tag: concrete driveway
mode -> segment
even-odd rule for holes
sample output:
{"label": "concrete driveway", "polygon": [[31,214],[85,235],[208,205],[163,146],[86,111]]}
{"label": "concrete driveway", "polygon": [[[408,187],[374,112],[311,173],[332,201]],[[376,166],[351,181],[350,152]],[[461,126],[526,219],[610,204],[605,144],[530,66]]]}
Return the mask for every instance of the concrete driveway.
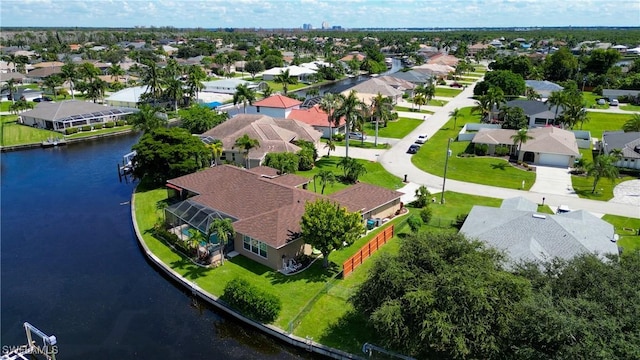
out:
{"label": "concrete driveway", "polygon": [[640,215],[640,180],[628,180],[630,181],[625,181],[617,185],[613,190],[614,198],[609,201],[611,202],[625,204],[630,204],[638,207],[638,215]]}
{"label": "concrete driveway", "polygon": [[536,180],[530,191],[546,194],[553,194],[576,197],[579,197],[574,191],[572,187],[571,176],[567,168],[562,168],[542,166],[536,166]]}

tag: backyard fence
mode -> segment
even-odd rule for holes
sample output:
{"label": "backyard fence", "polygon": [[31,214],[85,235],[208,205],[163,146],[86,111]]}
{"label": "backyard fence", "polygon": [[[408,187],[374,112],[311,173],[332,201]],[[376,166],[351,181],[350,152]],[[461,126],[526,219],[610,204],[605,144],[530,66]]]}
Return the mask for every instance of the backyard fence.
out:
{"label": "backyard fence", "polygon": [[343,278],[348,275],[374,253],[383,245],[387,243],[394,236],[394,224],[385,229],[361,248],[352,256],[343,263]]}

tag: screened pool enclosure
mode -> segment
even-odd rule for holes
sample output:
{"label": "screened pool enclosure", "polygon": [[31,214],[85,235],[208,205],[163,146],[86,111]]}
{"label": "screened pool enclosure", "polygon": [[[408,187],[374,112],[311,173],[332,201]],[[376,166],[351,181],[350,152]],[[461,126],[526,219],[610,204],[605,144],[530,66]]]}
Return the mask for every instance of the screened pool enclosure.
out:
{"label": "screened pool enclosure", "polygon": [[[165,208],[165,216],[166,224],[170,227],[169,231],[177,235],[181,240],[186,240],[192,236],[192,230],[199,230],[205,237],[211,225],[216,219],[221,219],[228,218],[235,222],[236,219],[206,207],[188,199]],[[218,240],[214,233],[209,238],[209,243],[217,245]]]}

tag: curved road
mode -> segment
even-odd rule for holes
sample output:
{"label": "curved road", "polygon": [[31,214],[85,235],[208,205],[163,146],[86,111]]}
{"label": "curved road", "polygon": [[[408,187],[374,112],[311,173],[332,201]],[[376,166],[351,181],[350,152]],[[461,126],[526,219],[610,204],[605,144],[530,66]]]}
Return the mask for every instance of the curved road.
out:
{"label": "curved road", "polygon": [[[443,185],[443,178],[428,173],[416,167],[411,161],[411,156],[405,152],[419,134],[427,134],[430,138],[445,124],[449,121],[449,112],[456,108],[475,106],[475,102],[472,98],[473,94],[473,86],[469,86],[454,98],[445,98],[449,101],[444,107],[423,107],[436,113],[427,116],[426,120],[407,136],[391,144],[391,148],[387,150],[380,150],[362,149],[353,147],[349,149],[351,156],[380,162],[387,171],[401,178],[407,175],[408,182],[427,186],[432,193],[440,193]],[[598,214],[609,214],[627,217],[640,218],[640,208],[634,205],[577,198],[578,197],[537,192],[517,190],[446,179],[446,190],[467,194],[484,196],[504,199],[518,196],[522,196],[536,203],[541,203],[544,196],[546,205],[552,206],[567,205],[572,209],[583,209]],[[415,113],[401,113],[401,116],[414,117],[423,117]],[[344,156],[344,148],[337,148],[335,154]],[[411,106],[410,104],[402,102],[398,105]],[[445,156],[446,149],[442,149],[442,156]]]}

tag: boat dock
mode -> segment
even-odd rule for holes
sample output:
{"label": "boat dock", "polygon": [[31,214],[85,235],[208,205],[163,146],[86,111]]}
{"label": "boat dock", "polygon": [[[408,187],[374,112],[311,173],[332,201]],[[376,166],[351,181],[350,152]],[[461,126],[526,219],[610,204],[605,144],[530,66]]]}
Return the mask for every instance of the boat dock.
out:
{"label": "boat dock", "polygon": [[59,137],[51,137],[47,139],[43,141],[42,140],[41,146],[46,148],[47,147],[51,147],[62,146],[67,144],[66,139]]}

